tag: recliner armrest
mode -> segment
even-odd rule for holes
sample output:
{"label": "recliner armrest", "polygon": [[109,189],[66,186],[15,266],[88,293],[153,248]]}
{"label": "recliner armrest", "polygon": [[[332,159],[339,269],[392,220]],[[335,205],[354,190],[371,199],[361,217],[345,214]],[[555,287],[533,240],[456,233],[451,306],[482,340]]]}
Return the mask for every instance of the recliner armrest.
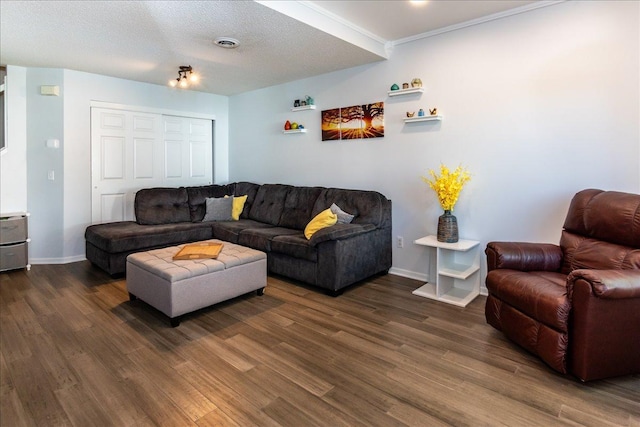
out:
{"label": "recliner armrest", "polygon": [[567,294],[571,300],[576,281],[583,280],[590,284],[592,293],[597,297],[607,299],[640,298],[640,270],[633,269],[621,270],[606,270],[578,269],[570,273],[567,278]]}
{"label": "recliner armrest", "polygon": [[311,246],[315,246],[322,242],[330,240],[336,240],[348,238],[373,230],[376,228],[373,224],[336,224],[332,226],[324,228],[314,233],[309,242]]}
{"label": "recliner armrest", "polygon": [[510,269],[522,271],[559,271],[562,265],[563,255],[561,248],[557,245],[537,243],[511,242],[489,242],[485,250],[487,257],[487,267],[488,271],[496,269]]}

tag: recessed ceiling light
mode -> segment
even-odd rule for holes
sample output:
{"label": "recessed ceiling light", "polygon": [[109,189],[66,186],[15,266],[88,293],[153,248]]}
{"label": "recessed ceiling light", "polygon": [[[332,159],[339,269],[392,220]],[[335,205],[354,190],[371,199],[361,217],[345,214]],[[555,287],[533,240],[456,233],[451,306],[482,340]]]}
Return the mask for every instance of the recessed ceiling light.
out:
{"label": "recessed ceiling light", "polygon": [[230,49],[238,47],[241,43],[236,39],[228,37],[219,37],[215,39],[214,43],[220,47]]}

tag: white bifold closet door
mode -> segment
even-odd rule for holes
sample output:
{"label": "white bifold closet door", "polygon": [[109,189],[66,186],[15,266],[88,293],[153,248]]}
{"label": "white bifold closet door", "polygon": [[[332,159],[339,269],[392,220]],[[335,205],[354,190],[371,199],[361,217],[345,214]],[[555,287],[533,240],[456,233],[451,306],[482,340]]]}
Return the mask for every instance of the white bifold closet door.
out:
{"label": "white bifold closet door", "polygon": [[137,191],[143,188],[164,186],[169,187],[190,186],[211,184],[213,175],[212,164],[212,120],[102,108],[91,108],[92,210],[92,223],[100,223],[135,219],[133,202]]}

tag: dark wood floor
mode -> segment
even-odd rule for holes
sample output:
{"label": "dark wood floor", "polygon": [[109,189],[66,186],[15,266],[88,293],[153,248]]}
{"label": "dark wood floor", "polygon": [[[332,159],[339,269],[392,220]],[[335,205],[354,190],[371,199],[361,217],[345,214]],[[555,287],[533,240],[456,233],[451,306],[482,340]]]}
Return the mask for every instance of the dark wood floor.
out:
{"label": "dark wood floor", "polygon": [[0,275],[0,310],[1,426],[29,425],[122,426],[148,425],[175,426],[412,426],[469,425],[548,426],[553,425],[640,426],[640,376],[585,383],[555,374],[537,359],[514,346],[484,322],[482,296],[463,309],[411,295],[421,283],[391,275],[376,277],[334,298],[276,277],[270,277],[264,296],[248,295],[186,316],[178,328],[170,328],[165,317],[141,301],[128,302],[125,279],[114,280],[85,261],[66,265],[35,265],[30,272],[18,271]]}

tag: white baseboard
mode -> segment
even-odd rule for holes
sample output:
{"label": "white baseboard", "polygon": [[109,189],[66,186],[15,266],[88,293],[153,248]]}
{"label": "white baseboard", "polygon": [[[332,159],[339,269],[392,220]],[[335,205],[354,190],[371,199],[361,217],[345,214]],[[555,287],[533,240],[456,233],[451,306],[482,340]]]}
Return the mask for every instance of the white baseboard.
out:
{"label": "white baseboard", "polygon": [[390,274],[392,274],[412,279],[426,282],[428,280],[426,274],[398,268],[392,267],[389,271]]}
{"label": "white baseboard", "polygon": [[77,255],[77,256],[58,258],[30,258],[29,261],[31,265],[48,264],[65,264],[82,261],[86,260],[86,257],[83,255]]}

